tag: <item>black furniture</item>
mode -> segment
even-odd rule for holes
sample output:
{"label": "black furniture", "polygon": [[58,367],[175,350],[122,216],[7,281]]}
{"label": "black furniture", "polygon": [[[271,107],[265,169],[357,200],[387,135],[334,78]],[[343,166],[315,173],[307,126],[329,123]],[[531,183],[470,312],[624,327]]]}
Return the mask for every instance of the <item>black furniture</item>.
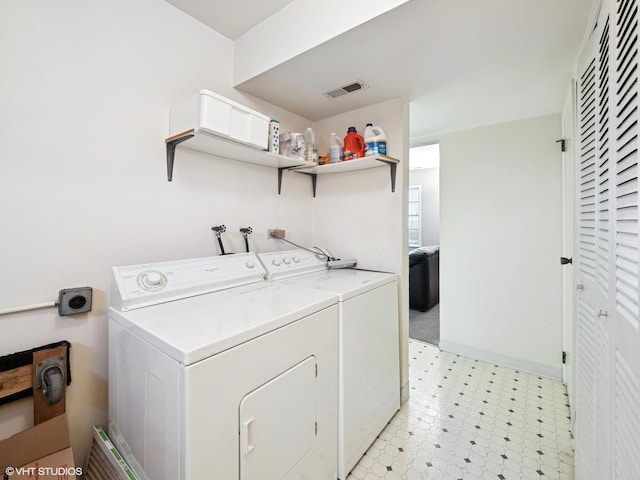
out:
{"label": "black furniture", "polygon": [[428,310],[439,303],[439,245],[416,248],[409,253],[409,302],[410,308],[419,310],[424,312]]}

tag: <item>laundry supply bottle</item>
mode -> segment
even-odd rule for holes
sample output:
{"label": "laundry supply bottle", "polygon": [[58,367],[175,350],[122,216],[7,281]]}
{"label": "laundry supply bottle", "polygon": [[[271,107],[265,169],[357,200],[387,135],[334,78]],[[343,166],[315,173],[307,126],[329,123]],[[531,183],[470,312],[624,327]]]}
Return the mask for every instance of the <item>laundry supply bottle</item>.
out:
{"label": "laundry supply bottle", "polygon": [[364,134],[365,148],[365,156],[383,155],[387,155],[387,141],[385,132],[381,127],[372,125],[372,123],[367,123]]}
{"label": "laundry supply bottle", "polygon": [[318,164],[318,153],[315,134],[312,128],[308,127],[304,134],[305,146],[305,153],[304,157],[305,161],[309,161]]}
{"label": "laundry supply bottle", "polygon": [[344,161],[348,160],[364,157],[364,152],[365,146],[363,137],[357,133],[356,127],[349,127],[348,132],[344,139]]}
{"label": "laundry supply bottle", "polygon": [[330,163],[335,163],[339,162],[343,160],[343,142],[341,138],[337,137],[336,133],[330,133],[329,149],[329,153]]}

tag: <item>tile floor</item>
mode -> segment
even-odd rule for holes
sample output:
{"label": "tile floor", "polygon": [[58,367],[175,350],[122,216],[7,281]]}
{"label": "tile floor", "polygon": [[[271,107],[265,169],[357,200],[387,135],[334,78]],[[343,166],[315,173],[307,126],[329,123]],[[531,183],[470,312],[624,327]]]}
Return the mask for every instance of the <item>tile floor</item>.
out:
{"label": "tile floor", "polygon": [[437,347],[410,339],[409,346],[410,380],[410,398],[383,431],[349,475],[346,480],[404,479],[409,480],[433,479],[456,480],[520,480],[573,479],[573,452],[571,448],[569,410],[566,389],[561,382],[441,351]]}

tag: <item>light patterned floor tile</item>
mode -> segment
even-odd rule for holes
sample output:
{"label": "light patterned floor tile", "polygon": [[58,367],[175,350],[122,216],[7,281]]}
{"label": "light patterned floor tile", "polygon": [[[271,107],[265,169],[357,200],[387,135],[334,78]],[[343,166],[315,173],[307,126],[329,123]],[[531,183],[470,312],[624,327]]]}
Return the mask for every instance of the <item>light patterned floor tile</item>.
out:
{"label": "light patterned floor tile", "polygon": [[457,480],[573,480],[573,452],[571,448],[569,410],[566,388],[561,382],[539,376],[441,351],[436,347],[410,339],[409,346],[410,380],[410,398],[374,442],[347,479],[424,480],[428,479]]}

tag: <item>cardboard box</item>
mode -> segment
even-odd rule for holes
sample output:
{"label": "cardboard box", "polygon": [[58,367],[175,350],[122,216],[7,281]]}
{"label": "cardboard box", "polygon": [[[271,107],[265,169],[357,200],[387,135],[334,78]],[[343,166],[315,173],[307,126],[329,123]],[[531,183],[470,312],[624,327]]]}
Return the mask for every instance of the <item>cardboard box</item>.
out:
{"label": "cardboard box", "polygon": [[73,453],[70,443],[66,414],[62,414],[22,432],[18,433],[7,439],[0,441],[0,478],[11,480],[26,479],[51,480],[75,480],[82,472],[80,468],[75,467]]}

